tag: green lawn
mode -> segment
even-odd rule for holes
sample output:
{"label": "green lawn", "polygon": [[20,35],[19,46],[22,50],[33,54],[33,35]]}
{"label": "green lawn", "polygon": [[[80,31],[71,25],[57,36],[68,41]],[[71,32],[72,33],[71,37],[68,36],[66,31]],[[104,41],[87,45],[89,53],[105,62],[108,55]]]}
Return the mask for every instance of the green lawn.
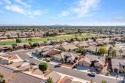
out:
{"label": "green lawn", "polygon": [[[66,39],[73,38],[75,37],[74,33],[73,35],[64,35],[52,37],[40,38],[32,38],[32,42],[41,42],[49,40],[62,40]],[[9,40],[5,41],[7,40],[3,41],[0,41],[0,45],[7,44],[5,45],[15,44],[15,42],[16,44],[15,39],[11,39],[13,40]],[[97,34],[92,34],[84,33],[80,35],[78,34],[77,33],[77,37],[81,38],[82,37],[88,37],[93,36],[97,36]],[[27,43],[29,41],[26,39],[22,39],[22,43]]]}

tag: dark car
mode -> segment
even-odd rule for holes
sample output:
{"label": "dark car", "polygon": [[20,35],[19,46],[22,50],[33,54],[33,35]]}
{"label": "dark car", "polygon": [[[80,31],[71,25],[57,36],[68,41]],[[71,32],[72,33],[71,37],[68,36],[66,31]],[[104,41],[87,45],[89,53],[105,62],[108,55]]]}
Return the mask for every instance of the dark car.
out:
{"label": "dark car", "polygon": [[61,64],[57,64],[59,65],[55,65],[54,68],[58,68],[61,67]]}
{"label": "dark car", "polygon": [[94,77],[95,77],[96,73],[95,72],[91,72],[87,74],[89,75],[87,76]]}

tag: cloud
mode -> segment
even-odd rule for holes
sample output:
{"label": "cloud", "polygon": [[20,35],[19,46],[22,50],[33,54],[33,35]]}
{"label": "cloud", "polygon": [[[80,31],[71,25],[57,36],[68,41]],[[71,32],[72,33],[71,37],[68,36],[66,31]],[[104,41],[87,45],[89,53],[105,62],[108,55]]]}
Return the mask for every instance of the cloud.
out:
{"label": "cloud", "polygon": [[69,11],[61,11],[61,14],[60,12],[59,17],[67,16],[69,13]]}
{"label": "cloud", "polygon": [[26,7],[30,7],[32,6],[26,3],[21,0],[15,0],[16,2]]}
{"label": "cloud", "polygon": [[12,11],[17,12],[23,14],[24,14],[24,10],[19,7],[20,6],[14,5],[10,5],[12,6],[5,6],[6,9]]}
{"label": "cloud", "polygon": [[11,1],[9,0],[4,0],[7,4],[11,4]]}
{"label": "cloud", "polygon": [[17,5],[7,5],[9,6],[5,6],[5,7],[7,10],[15,12],[28,16],[32,18],[34,18],[34,16],[40,16],[41,15],[41,11],[39,10],[32,10],[24,9]]}
{"label": "cloud", "polygon": [[[78,0],[76,2],[74,2],[74,4],[68,8],[66,11],[61,11],[61,13],[59,13],[59,17],[67,16],[67,15],[78,15],[75,18],[78,17],[79,18],[79,17],[89,17],[92,16],[94,13],[93,10],[97,9],[97,8],[101,0]],[[92,12],[91,11],[92,11]],[[73,18],[74,18],[74,17]]]}
{"label": "cloud", "polygon": [[95,9],[98,5],[100,1],[101,0],[79,0],[79,1],[75,3],[75,7],[72,8],[73,12],[74,12],[79,16],[77,17],[82,17],[86,16],[86,14],[90,13],[90,11]]}

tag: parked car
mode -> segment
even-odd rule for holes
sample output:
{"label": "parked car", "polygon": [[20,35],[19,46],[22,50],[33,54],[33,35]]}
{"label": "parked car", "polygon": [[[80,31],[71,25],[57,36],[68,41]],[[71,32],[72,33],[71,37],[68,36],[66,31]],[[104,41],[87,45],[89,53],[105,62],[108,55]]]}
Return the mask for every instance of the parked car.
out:
{"label": "parked car", "polygon": [[24,59],[23,62],[29,62],[29,60],[28,59]]}
{"label": "parked car", "polygon": [[33,58],[33,56],[29,56],[29,58]]}
{"label": "parked car", "polygon": [[54,68],[58,68],[61,67],[61,64],[58,64],[54,66]]}
{"label": "parked car", "polygon": [[37,63],[33,62],[31,62],[31,65],[37,65]]}
{"label": "parked car", "polygon": [[96,73],[95,72],[92,72],[88,73],[88,76],[93,77],[97,76],[96,75]]}

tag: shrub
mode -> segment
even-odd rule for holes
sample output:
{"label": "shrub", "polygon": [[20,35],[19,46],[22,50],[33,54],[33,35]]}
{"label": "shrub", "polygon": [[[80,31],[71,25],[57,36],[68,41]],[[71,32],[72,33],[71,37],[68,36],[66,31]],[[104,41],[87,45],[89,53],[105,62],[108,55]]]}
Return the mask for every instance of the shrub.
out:
{"label": "shrub", "polygon": [[9,64],[13,64],[13,60],[12,62],[11,60]]}
{"label": "shrub", "polygon": [[43,62],[39,64],[39,68],[42,72],[43,70],[43,74],[45,70],[46,71],[48,68],[48,64],[45,62]]}
{"label": "shrub", "polygon": [[33,46],[34,47],[40,46],[39,43],[34,43]]}
{"label": "shrub", "polygon": [[108,83],[105,81],[103,79],[101,83]]}
{"label": "shrub", "polygon": [[11,51],[13,50],[13,47],[11,46],[7,49]]}
{"label": "shrub", "polygon": [[16,39],[16,43],[21,43],[23,41],[21,39],[17,38]]}

